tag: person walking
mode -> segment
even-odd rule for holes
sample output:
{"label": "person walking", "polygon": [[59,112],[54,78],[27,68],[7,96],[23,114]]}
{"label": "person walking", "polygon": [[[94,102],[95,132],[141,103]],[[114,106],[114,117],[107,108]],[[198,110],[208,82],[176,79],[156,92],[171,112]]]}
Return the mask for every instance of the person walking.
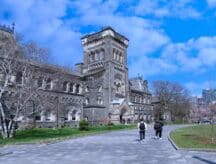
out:
{"label": "person walking", "polygon": [[162,119],[158,120],[157,120],[154,125],[155,134],[155,138],[158,139],[162,139],[162,135],[163,125],[164,125],[162,121]]}
{"label": "person walking", "polygon": [[145,138],[145,132],[147,129],[147,125],[143,120],[142,118],[139,123],[138,121],[138,123],[137,126],[139,130],[140,140],[141,141],[143,141]]}

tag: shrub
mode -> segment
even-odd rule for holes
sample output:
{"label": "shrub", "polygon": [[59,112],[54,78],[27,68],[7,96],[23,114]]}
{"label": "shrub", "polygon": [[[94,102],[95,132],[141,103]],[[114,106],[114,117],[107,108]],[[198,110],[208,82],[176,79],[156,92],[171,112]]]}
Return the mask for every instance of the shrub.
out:
{"label": "shrub", "polygon": [[84,120],[81,120],[79,124],[79,130],[84,131],[85,130],[89,130],[89,125],[88,121]]}

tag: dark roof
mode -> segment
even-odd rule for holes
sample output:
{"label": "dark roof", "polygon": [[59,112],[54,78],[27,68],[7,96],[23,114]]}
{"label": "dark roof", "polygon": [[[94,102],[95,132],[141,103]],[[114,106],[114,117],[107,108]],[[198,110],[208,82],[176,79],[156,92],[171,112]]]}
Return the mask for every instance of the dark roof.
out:
{"label": "dark roof", "polygon": [[82,39],[92,36],[96,35],[103,32],[107,30],[111,30],[116,34],[125,39],[129,41],[129,39],[117,32],[111,27],[109,26],[102,28],[102,30],[98,32],[91,34],[84,35],[84,36],[80,38]]}

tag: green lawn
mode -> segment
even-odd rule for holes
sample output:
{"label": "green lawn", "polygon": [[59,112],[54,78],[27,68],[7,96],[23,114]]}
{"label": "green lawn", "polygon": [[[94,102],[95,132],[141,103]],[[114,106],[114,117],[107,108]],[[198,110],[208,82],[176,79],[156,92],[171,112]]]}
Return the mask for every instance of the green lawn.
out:
{"label": "green lawn", "polygon": [[133,128],[136,126],[134,125],[110,125],[108,126],[96,126],[90,127],[90,130],[86,131],[80,131],[79,129],[73,128],[60,128],[56,129],[44,128],[37,128],[29,130],[21,130],[17,131],[13,139],[5,139],[4,141],[0,135],[0,145],[12,144],[29,143],[43,143],[70,138],[88,135],[102,133],[112,130],[117,130],[124,129]]}
{"label": "green lawn", "polygon": [[213,135],[214,133],[214,142],[212,142],[212,130],[211,132],[212,125],[196,125],[198,126],[194,126],[182,128],[176,130],[172,132],[171,133],[170,135],[173,140],[178,147],[183,148],[203,148],[216,149],[216,126],[215,124],[213,128],[214,130]]}

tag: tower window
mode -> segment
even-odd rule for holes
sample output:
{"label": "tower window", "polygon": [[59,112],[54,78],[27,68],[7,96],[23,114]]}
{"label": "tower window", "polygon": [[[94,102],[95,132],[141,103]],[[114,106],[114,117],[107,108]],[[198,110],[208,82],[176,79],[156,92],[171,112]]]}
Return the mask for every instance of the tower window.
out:
{"label": "tower window", "polygon": [[23,75],[22,72],[17,72],[16,77],[16,83],[18,84],[22,84]]}
{"label": "tower window", "polygon": [[64,81],[66,82],[63,82],[63,91],[67,91],[67,86],[68,82]]}
{"label": "tower window", "polygon": [[41,77],[39,77],[37,81],[37,85],[38,87],[42,87],[43,85],[43,78]]}
{"label": "tower window", "polygon": [[49,78],[48,77],[46,84],[46,89],[52,89],[52,80]]}
{"label": "tower window", "polygon": [[89,92],[89,87],[87,86],[86,85],[85,92]]}
{"label": "tower window", "polygon": [[74,84],[72,83],[70,83],[69,87],[69,91],[72,92],[73,92],[73,90]]}

